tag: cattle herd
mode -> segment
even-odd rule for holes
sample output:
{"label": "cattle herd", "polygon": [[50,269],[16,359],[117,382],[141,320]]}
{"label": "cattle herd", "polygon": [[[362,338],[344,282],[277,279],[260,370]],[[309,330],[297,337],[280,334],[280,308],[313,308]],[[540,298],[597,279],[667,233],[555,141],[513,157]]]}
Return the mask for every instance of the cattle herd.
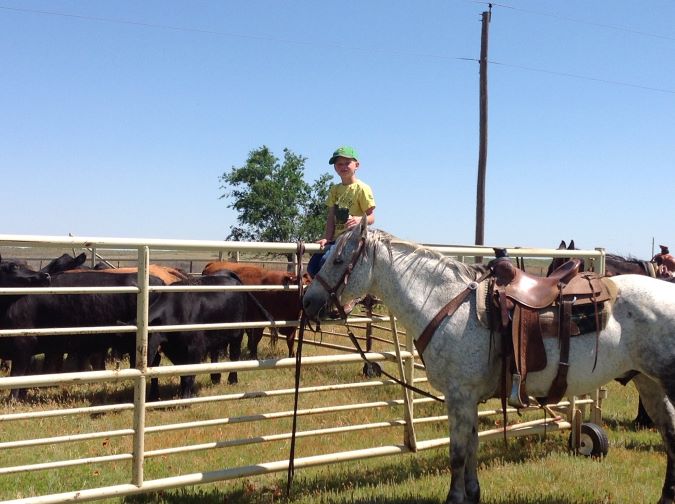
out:
{"label": "cattle herd", "polygon": [[[300,309],[299,292],[292,290],[254,291],[236,290],[220,291],[172,291],[151,291],[147,322],[151,326],[226,323],[242,323],[248,321],[298,320]],[[136,293],[99,293],[79,294],[20,294],[0,295],[0,329],[71,328],[125,325],[136,325]],[[105,369],[106,358],[111,355],[118,359],[128,354],[131,367],[135,366],[135,332],[58,335],[27,335],[0,337],[0,358],[11,362],[10,377],[36,373],[34,356],[44,354],[41,372],[59,372],[63,370],[65,356],[80,371]],[[104,269],[103,264],[93,268],[85,268],[86,255],[72,256],[64,254],[37,272],[23,262],[0,259],[0,287],[114,287],[137,286],[137,268]],[[244,329],[218,329],[220,330],[150,331],[148,338],[148,366],[159,366],[162,354],[177,365],[202,363],[208,356],[213,363],[227,350],[231,361],[240,359]],[[149,267],[150,285],[218,286],[257,285],[297,285],[297,275],[233,262],[214,262],[207,265],[201,275],[188,275],[178,269],[155,265]],[[257,346],[262,336],[263,328],[247,329],[249,357],[257,360]],[[181,376],[180,398],[190,398],[194,393],[194,376]],[[277,330],[287,338],[289,357],[293,354],[294,327],[284,327]],[[148,400],[159,400],[158,380],[152,379],[148,394]],[[11,390],[10,398],[16,400],[26,399],[26,389]],[[237,373],[229,373],[228,383],[237,383]],[[211,374],[213,383],[220,381],[220,375]]]}

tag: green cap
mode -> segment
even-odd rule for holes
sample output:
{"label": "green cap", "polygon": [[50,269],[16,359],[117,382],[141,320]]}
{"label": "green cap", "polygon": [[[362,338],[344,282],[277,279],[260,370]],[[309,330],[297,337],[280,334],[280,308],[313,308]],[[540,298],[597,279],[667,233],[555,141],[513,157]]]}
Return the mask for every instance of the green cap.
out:
{"label": "green cap", "polygon": [[350,158],[358,161],[358,155],[356,151],[353,147],[347,146],[342,146],[335,150],[332,156],[329,161],[331,165],[335,163],[336,158],[341,157]]}

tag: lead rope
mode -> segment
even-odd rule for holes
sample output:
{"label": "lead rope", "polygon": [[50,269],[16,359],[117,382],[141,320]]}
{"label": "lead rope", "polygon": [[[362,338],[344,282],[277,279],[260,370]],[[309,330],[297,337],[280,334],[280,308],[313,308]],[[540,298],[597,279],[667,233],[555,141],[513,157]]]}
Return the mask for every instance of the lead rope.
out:
{"label": "lead rope", "polygon": [[294,402],[290,450],[286,493],[289,498],[294,475],[294,467],[298,404],[301,372],[301,359],[304,336],[304,331],[306,323],[306,319],[302,305],[303,289],[302,266],[302,259],[305,249],[304,242],[298,241],[297,245],[296,256],[298,296],[300,311],[299,317],[300,321],[296,354],[295,377]]}
{"label": "lead rope", "polygon": [[341,315],[345,320],[345,326],[349,337],[355,347],[363,360],[373,368],[377,373],[382,374],[405,388],[414,392],[442,403],[446,401],[445,400],[428,392],[403,381],[381,368],[378,363],[371,362],[367,357],[354,334],[346,322],[347,317],[343,310],[340,306]]}

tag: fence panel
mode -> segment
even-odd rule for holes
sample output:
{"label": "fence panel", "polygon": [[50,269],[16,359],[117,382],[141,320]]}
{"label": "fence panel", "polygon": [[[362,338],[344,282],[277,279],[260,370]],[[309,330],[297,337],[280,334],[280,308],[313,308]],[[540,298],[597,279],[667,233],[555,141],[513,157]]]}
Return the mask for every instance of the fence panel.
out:
{"label": "fence panel", "polygon": [[[293,407],[295,359],[281,356],[273,349],[261,360],[203,364],[147,366],[147,341],[152,332],[238,327],[232,324],[198,324],[157,328],[148,324],[149,294],[154,291],[199,290],[288,290],[294,287],[194,287],[149,286],[149,267],[155,256],[173,253],[210,254],[271,252],[285,255],[296,251],[296,244],[40,237],[0,235],[0,247],[23,247],[36,257],[42,247],[88,248],[104,257],[107,249],[133,254],[138,268],[138,287],[114,288],[70,288],[0,289],[0,295],[23,293],[31,295],[89,293],[96,291],[134,293],[138,296],[136,326],[121,326],[0,330],[0,340],[28,335],[46,337],[80,334],[95,335],[126,332],[136,332],[136,368],[125,367],[125,362],[109,365],[105,371],[68,372],[0,378],[0,390],[32,388],[27,403],[5,403],[0,410],[3,433],[0,444],[0,498],[5,502],[43,503],[98,499],[286,471]],[[303,383],[300,392],[297,468],[431,449],[448,444],[444,408],[395,384],[392,380],[366,379],[360,376],[361,358],[347,342],[342,322],[324,322],[324,332],[310,333],[305,341],[311,350],[303,358]],[[362,335],[371,323],[376,331],[368,358],[384,365],[407,382],[428,388],[422,364],[415,356],[411,335],[405,334],[391,314],[350,317],[349,324]],[[571,398],[556,407],[570,418],[523,421],[506,427],[509,437],[570,428],[574,421],[571,416],[580,405],[592,404],[599,413],[599,400]],[[197,397],[146,402],[146,385],[150,379],[173,380],[188,374],[200,375],[200,390]],[[564,257],[576,255],[595,260],[602,269],[604,252],[513,248],[508,251],[514,257]],[[440,252],[462,258],[491,255],[490,247],[435,247]],[[208,374],[238,372],[244,374],[243,384],[230,387],[207,383]],[[298,320],[246,323],[240,327],[271,327],[297,326]],[[480,439],[500,438],[505,429],[492,427],[480,431]],[[481,418],[500,417],[502,410],[489,404],[478,413]],[[164,386],[165,393],[174,394],[174,384]],[[307,244],[308,253],[316,251],[317,245]],[[311,441],[330,438],[330,444]]]}

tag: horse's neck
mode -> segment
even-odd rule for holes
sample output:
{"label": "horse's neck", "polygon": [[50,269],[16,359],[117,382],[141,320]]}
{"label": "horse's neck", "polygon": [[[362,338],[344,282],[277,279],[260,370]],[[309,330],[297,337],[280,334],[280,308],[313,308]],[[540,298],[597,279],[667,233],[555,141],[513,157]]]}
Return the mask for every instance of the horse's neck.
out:
{"label": "horse's neck", "polygon": [[614,260],[606,261],[606,269],[617,274],[646,274],[646,270],[640,262],[636,262],[627,260]]}
{"label": "horse's neck", "polygon": [[388,250],[375,260],[372,288],[372,293],[381,298],[406,328],[416,337],[441,308],[466,287],[467,282],[460,277],[458,270],[451,261],[445,261],[429,252],[408,250],[393,246],[390,256]]}

